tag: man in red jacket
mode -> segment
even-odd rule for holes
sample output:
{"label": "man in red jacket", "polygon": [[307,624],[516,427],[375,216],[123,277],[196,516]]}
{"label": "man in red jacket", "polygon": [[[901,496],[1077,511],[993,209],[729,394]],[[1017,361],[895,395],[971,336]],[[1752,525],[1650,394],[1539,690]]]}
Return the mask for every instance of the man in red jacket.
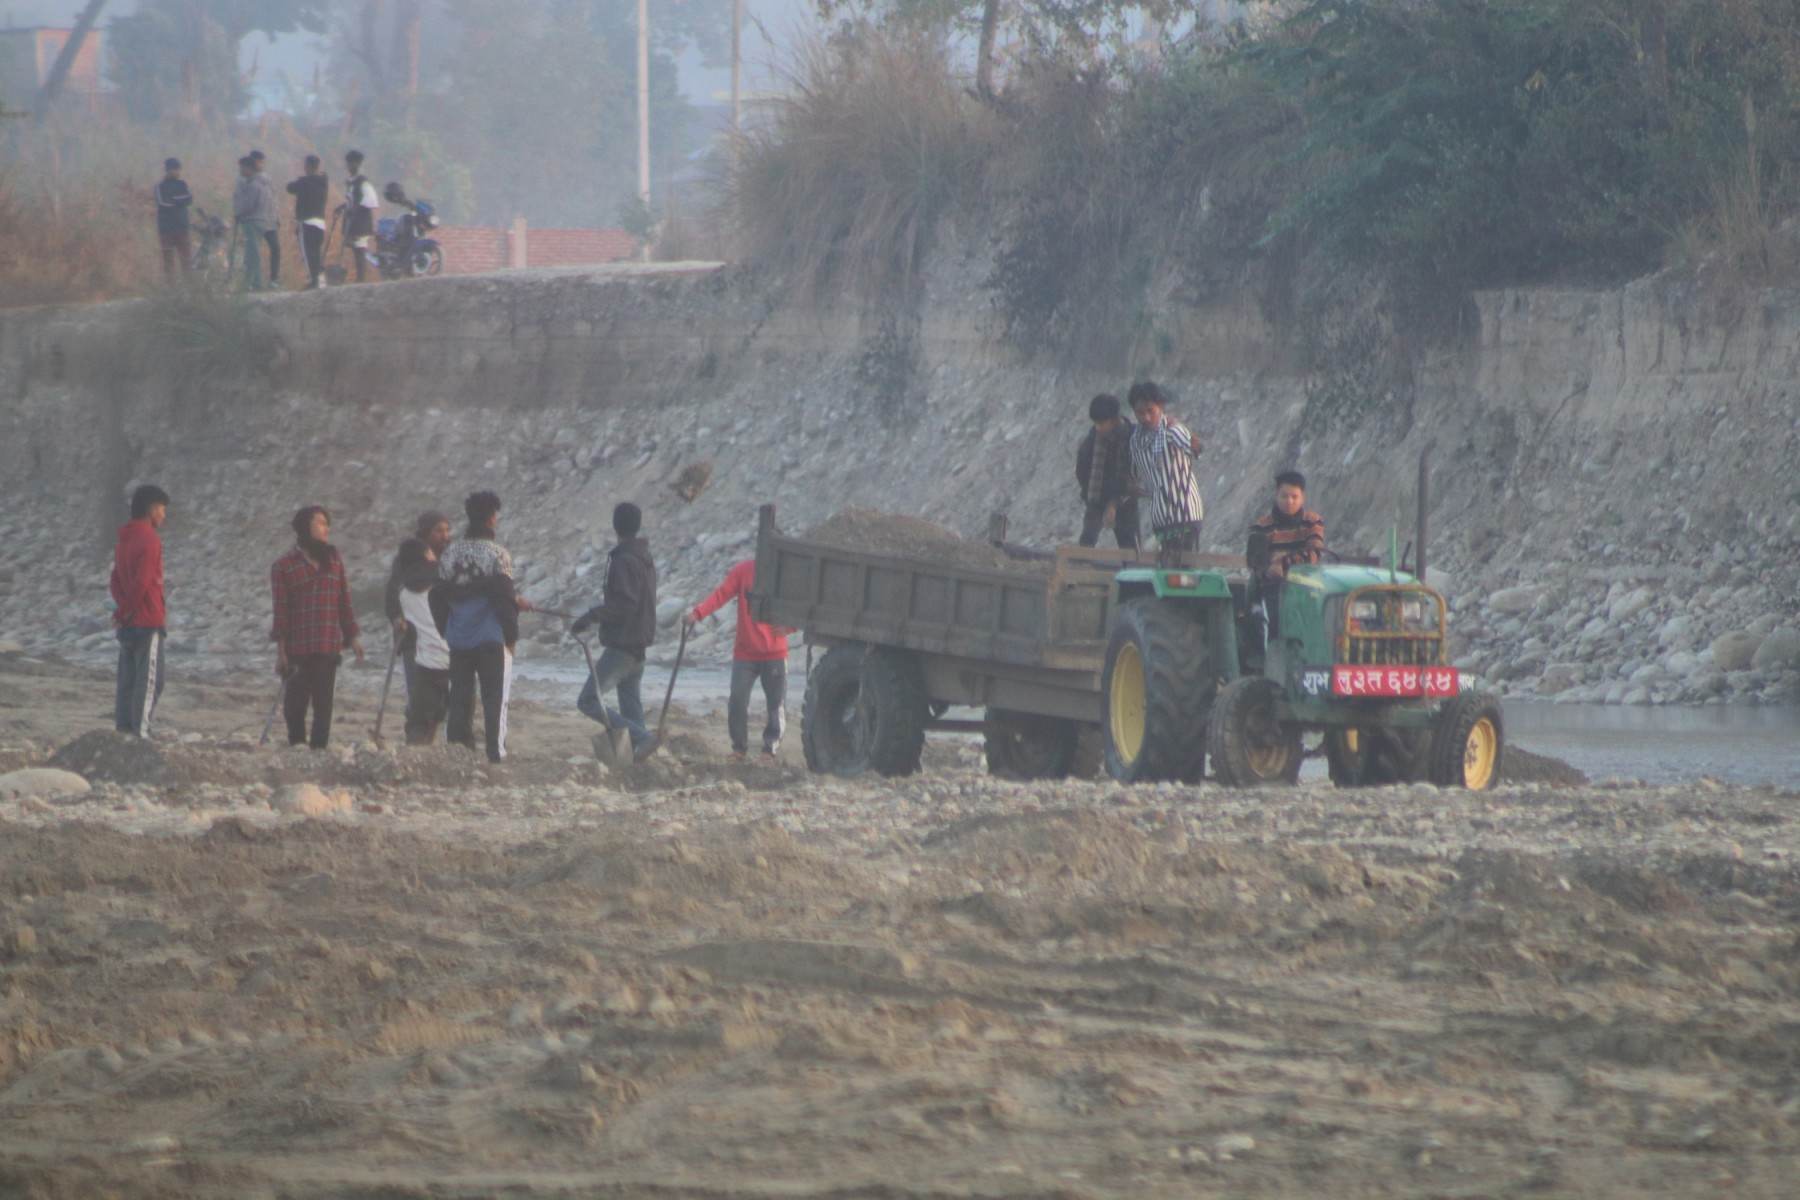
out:
{"label": "man in red jacket", "polygon": [[754,585],[754,560],[743,560],[730,569],[721,585],[690,612],[686,620],[689,628],[735,598],[737,603],[733,664],[728,710],[728,727],[734,760],[744,760],[748,746],[748,714],[752,687],[760,681],[767,705],[767,720],[763,736],[763,755],[774,758],[783,734],[788,629],[754,621],[749,610],[749,594]]}
{"label": "man in red jacket", "polygon": [[118,731],[148,738],[153,709],[164,688],[164,647],[166,628],[162,550],[159,532],[166,519],[170,498],[161,488],[147,483],[134,491],[130,506],[131,519],[119,529],[109,590],[116,606],[113,620],[120,645],[115,702],[115,726]]}

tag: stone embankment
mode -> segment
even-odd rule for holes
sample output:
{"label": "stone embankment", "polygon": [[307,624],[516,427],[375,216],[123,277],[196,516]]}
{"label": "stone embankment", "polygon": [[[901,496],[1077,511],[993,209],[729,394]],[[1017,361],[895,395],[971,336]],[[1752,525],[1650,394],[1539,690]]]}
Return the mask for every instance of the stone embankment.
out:
{"label": "stone embankment", "polygon": [[[177,497],[167,536],[171,648],[182,671],[266,653],[266,567],[289,544],[288,516],[304,502],[331,506],[364,612],[373,615],[391,548],[420,509],[456,509],[468,490],[491,486],[506,498],[501,527],[533,600],[569,609],[593,602],[604,571],[612,503],[637,500],[663,570],[662,615],[670,622],[751,550],[757,504],[776,502],[783,527],[802,531],[851,506],[917,516],[973,535],[1004,509],[1013,539],[1045,545],[1072,540],[1080,522],[1071,466],[1089,395],[1128,386],[1131,373],[1019,356],[960,273],[944,266],[916,314],[786,307],[772,282],[742,270],[644,278],[601,272],[524,272],[260,299],[242,307],[138,302],[0,316],[0,477],[0,635],[34,651],[110,654],[106,584],[111,537],[131,483],[155,479]],[[1203,433],[1208,541],[1235,550],[1277,467],[1301,466],[1337,548],[1383,549],[1392,526],[1411,531],[1414,465],[1428,447],[1433,465],[1431,573],[1453,599],[1457,658],[1509,694],[1611,702],[1791,702],[1800,698],[1800,297],[1756,295],[1734,315],[1656,280],[1615,291],[1491,293],[1476,298],[1465,341],[1423,354],[1405,396],[1347,393],[1331,370],[1303,369],[1253,309],[1169,310],[1162,350],[1134,365],[1171,387],[1179,415]],[[729,614],[700,637],[701,659],[729,653]],[[539,618],[526,653],[546,653],[558,630]]]}

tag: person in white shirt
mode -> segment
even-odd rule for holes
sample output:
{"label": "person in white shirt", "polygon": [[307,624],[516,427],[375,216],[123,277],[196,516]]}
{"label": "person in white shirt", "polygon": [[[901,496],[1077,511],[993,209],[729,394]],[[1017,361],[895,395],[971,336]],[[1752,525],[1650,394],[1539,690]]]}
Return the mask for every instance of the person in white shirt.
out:
{"label": "person in white shirt", "polygon": [[436,579],[435,555],[425,536],[404,541],[394,568],[400,620],[406,626],[408,694],[405,725],[407,745],[431,745],[447,715],[450,683],[450,649],[430,609],[430,590]]}
{"label": "person in white shirt", "polygon": [[349,178],[346,184],[345,236],[354,253],[357,283],[364,282],[366,265],[373,255],[376,214],[382,204],[377,188],[362,174],[363,153],[354,149],[347,152],[345,160]]}

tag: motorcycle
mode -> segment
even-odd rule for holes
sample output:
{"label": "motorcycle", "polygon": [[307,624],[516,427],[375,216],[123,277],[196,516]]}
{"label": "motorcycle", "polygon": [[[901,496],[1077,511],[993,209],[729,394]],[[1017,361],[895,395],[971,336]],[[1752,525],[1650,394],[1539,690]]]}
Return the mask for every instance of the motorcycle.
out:
{"label": "motorcycle", "polygon": [[377,221],[373,258],[384,279],[438,275],[443,270],[444,257],[441,245],[429,234],[442,224],[431,202],[425,199],[409,200],[399,182],[389,182],[383,190],[383,199],[409,210],[399,218],[387,217]]}
{"label": "motorcycle", "polygon": [[226,223],[222,218],[196,206],[190,225],[190,232],[193,237],[191,268],[195,274],[224,273],[229,269],[225,252],[228,235]]}

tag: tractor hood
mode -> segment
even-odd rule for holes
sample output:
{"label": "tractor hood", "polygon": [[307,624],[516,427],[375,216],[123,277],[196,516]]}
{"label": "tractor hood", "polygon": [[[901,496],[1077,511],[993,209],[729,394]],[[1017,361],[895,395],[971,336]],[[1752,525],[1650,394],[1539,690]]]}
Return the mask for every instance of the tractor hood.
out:
{"label": "tractor hood", "polygon": [[1287,581],[1290,587],[1297,586],[1315,590],[1327,596],[1342,595],[1363,587],[1399,584],[1410,585],[1418,582],[1414,576],[1404,571],[1391,573],[1386,569],[1357,565],[1334,564],[1330,565],[1297,565],[1288,570]]}

